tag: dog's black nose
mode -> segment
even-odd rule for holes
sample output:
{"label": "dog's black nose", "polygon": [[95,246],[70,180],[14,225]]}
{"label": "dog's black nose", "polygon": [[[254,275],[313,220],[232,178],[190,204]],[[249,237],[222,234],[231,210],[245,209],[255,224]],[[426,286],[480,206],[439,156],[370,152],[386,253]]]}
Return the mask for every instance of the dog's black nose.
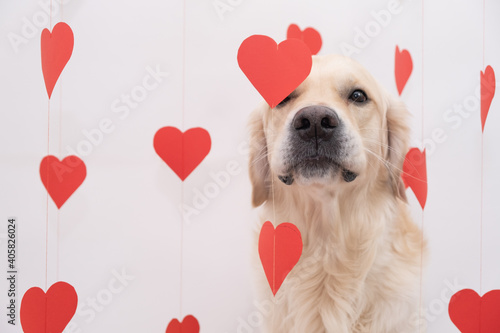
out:
{"label": "dog's black nose", "polygon": [[297,112],[293,120],[292,125],[300,137],[306,141],[315,138],[327,141],[332,137],[335,130],[339,125],[339,119],[337,113],[329,107],[317,105],[309,106],[303,108]]}

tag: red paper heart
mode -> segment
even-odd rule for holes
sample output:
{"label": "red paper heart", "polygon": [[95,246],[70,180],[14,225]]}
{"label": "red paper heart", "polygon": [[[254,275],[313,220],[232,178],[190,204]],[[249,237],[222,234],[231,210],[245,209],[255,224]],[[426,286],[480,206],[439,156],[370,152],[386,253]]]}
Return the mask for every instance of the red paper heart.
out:
{"label": "red paper heart", "polygon": [[259,238],[259,255],[269,284],[275,296],[286,277],[296,264],[300,258],[303,246],[300,232],[295,225],[288,223],[281,223],[275,230],[273,224],[268,221],[262,226]]}
{"label": "red paper heart", "polygon": [[402,178],[404,182],[406,188],[410,187],[413,191],[421,206],[423,210],[426,203],[428,187],[427,182],[426,160],[426,156],[425,149],[422,153],[418,148],[411,148],[407,154],[404,161],[403,168]]}
{"label": "red paper heart", "polygon": [[68,156],[61,161],[56,156],[48,155],[42,159],[40,166],[40,174],[42,182],[50,196],[60,210],[62,206],[81,184],[82,184],[86,177],[86,167],[84,163],[81,159],[74,155]]}
{"label": "red paper heart", "polygon": [[65,328],[75,314],[77,308],[78,298],[77,294],[73,286],[65,282],[57,282],[50,287],[46,293],[41,289],[37,287],[32,287],[24,294],[21,304],[20,313],[21,325],[24,333],[61,333]]}
{"label": "red paper heart", "polygon": [[484,73],[481,71],[480,75],[481,91],[481,115],[482,131],[484,131],[485,122],[489,111],[492,100],[495,94],[496,86],[495,74],[493,69],[491,66],[487,66]]}
{"label": "red paper heart", "polygon": [[244,73],[253,85],[271,107],[272,109],[283,100],[305,80],[309,74],[312,66],[312,59],[310,50],[301,40],[295,39],[288,39],[277,45],[275,41],[269,37],[261,35],[253,35],[244,40],[239,49],[237,57],[239,66]]}
{"label": "red paper heart", "polygon": [[448,310],[450,318],[461,333],[496,333],[500,332],[500,290],[492,290],[480,297],[474,290],[468,289],[464,289],[454,294],[450,301]]}
{"label": "red paper heart", "polygon": [[297,24],[292,24],[288,27],[287,34],[287,39],[294,38],[302,40],[310,49],[312,55],[316,55],[320,50],[322,45],[322,41],[321,36],[318,31],[313,28],[309,27],[302,31],[300,29]]}
{"label": "red paper heart", "polygon": [[53,89],[61,73],[71,56],[74,44],[74,36],[71,28],[65,22],[59,22],[53,28],[52,33],[47,29],[43,29],[41,36],[41,52],[42,70],[46,88],[50,100]]}
{"label": "red paper heart", "polygon": [[405,50],[400,51],[398,46],[396,46],[395,57],[395,78],[398,91],[400,96],[412,72],[413,68],[413,64],[411,56],[409,52]]}
{"label": "red paper heart", "polygon": [[154,137],[154,147],[156,152],[162,159],[178,176],[183,182],[209,153],[211,148],[211,139],[208,131],[202,128],[192,128],[183,133],[178,129],[174,127],[163,127],[157,131]]}
{"label": "red paper heart", "polygon": [[187,315],[183,320],[181,324],[177,319],[172,319],[168,326],[166,330],[166,333],[199,333],[200,329],[199,323],[195,317],[191,315]]}

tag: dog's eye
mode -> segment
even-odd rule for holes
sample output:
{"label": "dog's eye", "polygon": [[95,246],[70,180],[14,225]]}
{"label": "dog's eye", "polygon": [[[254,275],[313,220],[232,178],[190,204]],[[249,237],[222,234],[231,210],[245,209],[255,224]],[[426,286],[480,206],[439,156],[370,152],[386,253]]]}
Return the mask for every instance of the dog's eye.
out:
{"label": "dog's eye", "polygon": [[288,102],[292,100],[296,95],[293,94],[295,93],[292,93],[289,95],[277,105],[278,108],[281,107],[285,106]]}
{"label": "dog's eye", "polygon": [[291,96],[290,95],[288,96],[277,105],[277,107],[282,107],[286,104],[291,100]]}
{"label": "dog's eye", "polygon": [[356,103],[365,103],[368,99],[368,98],[365,92],[361,90],[356,90],[352,92],[349,98],[352,101]]}

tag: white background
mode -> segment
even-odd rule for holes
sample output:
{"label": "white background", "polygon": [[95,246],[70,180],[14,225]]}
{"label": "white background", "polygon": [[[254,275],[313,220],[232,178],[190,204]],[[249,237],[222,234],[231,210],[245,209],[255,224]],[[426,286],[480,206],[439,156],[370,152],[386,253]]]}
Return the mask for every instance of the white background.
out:
{"label": "white background", "polygon": [[[259,332],[252,318],[258,313],[254,303],[253,276],[263,272],[252,266],[257,213],[251,209],[245,150],[247,117],[261,98],[237,66],[236,55],[240,43],[251,34],[266,34],[279,42],[284,39],[290,23],[317,28],[324,40],[320,54],[341,53],[341,43],[354,45],[357,34],[375,21],[372,11],[387,10],[389,1],[311,1],[219,0],[233,10],[218,13],[213,0],[187,1],[174,0],[114,1],[70,0],[63,6],[52,0],[53,20],[49,22],[41,4],[34,1],[0,3],[0,168],[0,235],[5,236],[8,216],[17,216],[19,223],[19,296],[32,286],[45,287],[45,228],[48,215],[49,231],[48,286],[59,280],[70,282],[78,292],[80,308],[65,332],[164,332],[169,321],[192,313],[200,322],[202,333]],[[500,47],[498,43],[500,3],[492,0],[483,1],[401,1],[400,10],[353,56],[393,93],[397,94],[394,78],[394,46],[409,50],[415,67],[402,96],[412,114],[413,146],[422,147],[422,141],[431,139],[435,128],[445,132],[445,141],[427,145],[429,195],[424,215],[414,195],[408,189],[413,215],[429,240],[431,257],[423,281],[423,299],[429,332],[458,332],[447,314],[448,299],[456,290],[448,285],[480,290],[481,163],[481,133],[479,101],[473,92],[479,87],[480,72],[487,65],[500,69]],[[493,99],[484,134],[483,239],[482,293],[500,287],[500,212],[497,189],[500,185],[498,143],[500,139],[499,98]],[[111,119],[114,127],[83,158],[87,168],[87,179],[59,211],[49,199],[38,172],[41,159],[49,153],[63,159],[87,139],[83,133],[96,129],[103,118]],[[200,126],[210,131],[213,150],[183,184],[153,151],[153,136],[162,126],[175,126],[183,130]],[[48,133],[48,100],[40,65],[40,30],[62,20],[70,25],[76,38],[73,54],[55,87],[50,104],[50,128]],[[240,167],[227,186],[184,225],[182,288],[182,313],[180,308],[181,256],[181,201],[193,207],[194,193],[213,181],[209,173],[223,172],[230,160]],[[170,74],[123,119],[113,111],[112,104],[141,84],[150,67]],[[132,278],[108,300],[110,281],[122,270]],[[1,306],[0,332],[21,332],[21,326],[9,326]],[[1,238],[0,269],[6,270],[5,238]],[[7,303],[7,283],[0,279],[0,304]],[[25,39],[15,47],[10,40],[14,34]],[[94,311],[89,302],[107,300]],[[462,115],[449,110],[462,106]],[[33,24],[35,32],[25,26]]]}

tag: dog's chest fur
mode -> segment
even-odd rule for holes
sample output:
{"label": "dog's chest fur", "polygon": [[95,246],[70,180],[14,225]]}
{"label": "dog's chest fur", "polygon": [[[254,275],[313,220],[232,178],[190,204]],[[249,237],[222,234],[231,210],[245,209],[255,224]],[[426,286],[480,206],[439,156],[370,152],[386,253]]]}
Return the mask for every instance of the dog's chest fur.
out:
{"label": "dog's chest fur", "polygon": [[[267,204],[265,210],[268,216],[276,215],[279,221],[295,223],[301,231],[304,244],[303,253],[298,263],[288,276],[275,298],[275,304],[266,332],[283,333],[325,332],[340,333],[346,332],[393,333],[413,332],[418,321],[418,298],[422,248],[420,231],[410,221],[404,205],[398,201],[384,200],[383,194],[366,201],[361,195],[359,202],[345,203],[341,198],[321,199],[301,196],[296,193],[289,197],[284,193],[280,193],[275,200],[291,203],[275,212],[276,205]],[[294,205],[293,199],[302,201],[300,205]],[[302,207],[301,212],[293,207]]]}

